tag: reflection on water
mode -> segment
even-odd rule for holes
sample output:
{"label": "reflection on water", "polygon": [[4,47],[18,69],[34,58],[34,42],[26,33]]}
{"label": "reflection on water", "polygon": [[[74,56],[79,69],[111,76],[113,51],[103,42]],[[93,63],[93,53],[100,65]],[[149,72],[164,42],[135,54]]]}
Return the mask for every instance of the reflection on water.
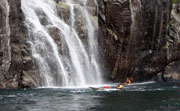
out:
{"label": "reflection on water", "polygon": [[[86,88],[42,88],[38,89],[16,90],[0,90],[0,111],[125,111],[123,110],[130,111],[180,111],[180,84],[169,84],[147,83],[137,83],[135,84],[127,85],[122,91],[114,90],[108,90],[94,91],[90,89]],[[114,87],[117,85],[115,83]]]}

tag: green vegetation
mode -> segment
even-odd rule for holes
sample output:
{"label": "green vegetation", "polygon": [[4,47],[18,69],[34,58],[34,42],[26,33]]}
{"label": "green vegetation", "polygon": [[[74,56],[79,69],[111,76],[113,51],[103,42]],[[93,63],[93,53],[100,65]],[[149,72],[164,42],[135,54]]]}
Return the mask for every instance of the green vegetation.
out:
{"label": "green vegetation", "polygon": [[162,49],[167,49],[169,46],[169,41],[168,43],[167,39],[162,47]]}
{"label": "green vegetation", "polygon": [[67,9],[71,7],[67,4],[62,2],[59,2],[58,5],[60,8]]}
{"label": "green vegetation", "polygon": [[149,34],[148,33],[146,30],[144,33],[145,36]]}
{"label": "green vegetation", "polygon": [[168,29],[169,29],[171,25],[171,21],[169,21],[168,24]]}
{"label": "green vegetation", "polygon": [[115,33],[110,29],[107,27],[106,26],[107,31],[112,35],[113,35],[116,40],[118,39],[117,35],[115,34],[117,33]]}
{"label": "green vegetation", "polygon": [[172,4],[177,4],[180,0],[172,0]]}

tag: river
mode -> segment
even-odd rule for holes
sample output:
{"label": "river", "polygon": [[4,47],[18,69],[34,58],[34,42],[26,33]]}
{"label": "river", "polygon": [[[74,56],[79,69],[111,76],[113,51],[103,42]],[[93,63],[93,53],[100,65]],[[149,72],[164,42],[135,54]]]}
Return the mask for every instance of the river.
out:
{"label": "river", "polygon": [[[130,85],[125,86],[122,91],[111,89],[113,90],[106,90],[94,91],[88,87],[82,88],[39,88],[31,89],[9,90],[0,90],[0,111],[180,111],[180,84],[174,84],[176,83],[171,84],[150,82],[146,82],[142,83],[134,83]],[[114,87],[118,84],[111,84],[110,87]],[[100,86],[95,86],[98,87]]]}

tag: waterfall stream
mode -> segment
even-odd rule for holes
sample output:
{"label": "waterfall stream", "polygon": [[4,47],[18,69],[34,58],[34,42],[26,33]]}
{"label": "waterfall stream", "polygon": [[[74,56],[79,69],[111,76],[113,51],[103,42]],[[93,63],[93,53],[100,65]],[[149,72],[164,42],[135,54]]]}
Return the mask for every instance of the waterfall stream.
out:
{"label": "waterfall stream", "polygon": [[9,4],[7,0],[1,0],[0,3],[1,6],[4,12],[5,18],[5,30],[4,34],[0,35],[1,38],[1,35],[3,39],[4,37],[4,44],[6,45],[2,46],[2,50],[5,52],[3,57],[5,61],[3,61],[4,66],[5,68],[5,72],[9,72],[8,71],[10,67],[11,55],[10,39],[10,30],[11,32],[10,28],[9,19],[10,8]]}
{"label": "waterfall stream", "polygon": [[[66,7],[69,13],[69,17],[67,21],[61,16],[58,15],[57,7],[58,3],[53,0],[22,0],[22,10],[25,16],[25,24],[28,29],[29,41],[31,45],[32,55],[38,64],[40,75],[42,79],[42,86],[83,86],[93,84],[101,84],[102,82],[101,71],[100,66],[98,60],[98,49],[97,34],[94,32],[98,29],[97,20],[95,21],[90,18],[94,17],[89,13],[87,4],[87,0],[80,0],[74,1],[68,0],[64,0],[64,2],[59,2]],[[84,29],[82,33],[78,31],[79,25],[77,24],[78,16],[80,16],[81,22]],[[86,38],[82,39],[80,36],[83,32]],[[54,33],[59,36],[57,38],[53,37]],[[50,30],[57,30],[52,34]],[[42,23],[42,20],[46,20],[45,24]],[[57,39],[61,42],[59,46],[58,42]],[[75,13],[76,11],[79,15]]]}
{"label": "waterfall stream", "polygon": [[11,57],[11,53],[10,40],[10,31],[9,18],[10,9],[8,1],[6,0],[5,4],[6,3],[7,10],[6,15],[6,31],[8,39],[7,45],[8,47],[8,61],[9,59],[8,64],[8,68],[6,69],[9,69],[10,65]]}

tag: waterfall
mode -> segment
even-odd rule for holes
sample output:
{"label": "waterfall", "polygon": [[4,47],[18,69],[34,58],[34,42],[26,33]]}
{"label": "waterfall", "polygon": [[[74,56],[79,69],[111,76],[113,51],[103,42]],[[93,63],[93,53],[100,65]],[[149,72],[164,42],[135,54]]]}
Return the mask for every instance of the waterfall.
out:
{"label": "waterfall", "polygon": [[[88,41],[90,55],[92,67],[94,67],[92,71],[95,71],[90,73],[96,73],[96,78],[98,78],[99,83],[102,82],[101,77],[101,71],[99,65],[97,61],[98,61],[98,51],[99,53],[98,48],[98,42],[96,34],[95,36],[95,31],[94,29],[98,27],[93,27],[92,21],[93,22],[92,20],[91,22],[88,11],[86,4],[87,6],[87,0],[83,0],[84,5],[85,7],[81,10],[83,11],[86,23],[86,27],[88,31],[88,39],[89,43]],[[96,24],[98,24],[97,22]],[[82,0],[81,1],[82,3]]]}
{"label": "waterfall", "polygon": [[[3,48],[1,49],[5,50],[3,51],[8,53],[4,53],[5,55],[4,54],[4,59],[8,61],[4,61],[5,63],[4,64],[7,70],[5,71],[8,72],[10,65],[11,58],[11,54],[10,39],[10,28],[9,19],[10,7],[8,1],[9,0],[3,0],[1,1],[0,2],[1,6],[3,9],[4,10],[6,19],[5,22],[6,26],[5,24],[5,33],[6,33],[5,37],[4,41],[5,39],[4,43],[7,45]],[[8,59],[5,59],[6,58]]]}
{"label": "waterfall", "polygon": [[[97,35],[94,31],[98,29],[97,21],[90,20],[90,14],[88,10],[87,1],[79,0],[76,1],[64,0],[64,2],[58,2],[68,7],[69,16],[63,16],[58,15],[57,6],[58,4],[53,0],[22,0],[22,10],[25,16],[25,24],[28,30],[29,40],[29,44],[31,44],[32,56],[36,60],[42,80],[42,86],[83,86],[93,84],[101,84],[102,82],[101,71],[100,66],[98,60],[98,48]],[[77,31],[79,27],[77,23],[78,18],[81,14],[81,22],[85,24],[82,26],[85,30],[84,29],[82,33]],[[87,40],[82,39],[79,35],[85,34]],[[56,33],[57,38],[53,37],[54,33]],[[51,29],[57,31],[50,33]],[[46,23],[42,23],[42,19],[46,21]],[[58,44],[58,39],[62,43]],[[68,20],[65,20],[64,17],[68,18]],[[77,10],[80,14],[76,14]]]}
{"label": "waterfall", "polygon": [[9,61],[8,70],[10,66],[11,57],[11,53],[10,40],[10,31],[9,18],[10,9],[8,1],[6,0],[5,4],[6,3],[7,10],[6,15],[6,31],[8,39],[8,44],[7,42],[8,50],[8,56],[9,60],[8,58]]}

